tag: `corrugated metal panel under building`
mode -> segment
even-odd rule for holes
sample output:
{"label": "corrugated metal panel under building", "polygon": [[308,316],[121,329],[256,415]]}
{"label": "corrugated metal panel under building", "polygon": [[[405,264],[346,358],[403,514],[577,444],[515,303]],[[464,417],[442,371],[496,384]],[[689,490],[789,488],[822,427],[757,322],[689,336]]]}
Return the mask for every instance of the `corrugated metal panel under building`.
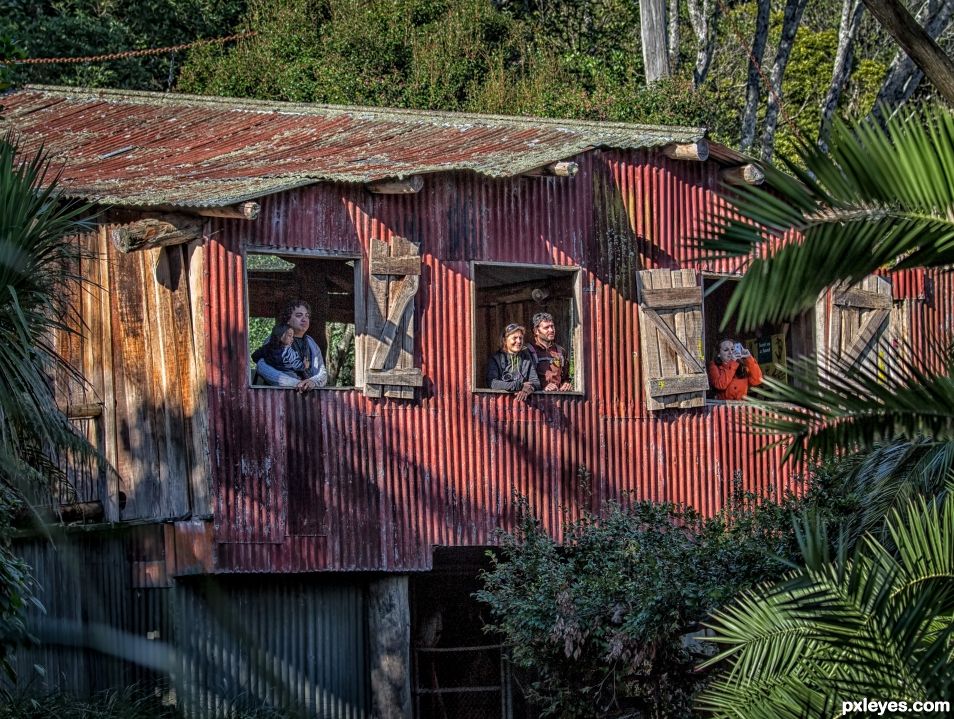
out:
{"label": "corrugated metal panel under building", "polygon": [[[16,666],[23,685],[31,692],[62,691],[84,696],[100,691],[137,684],[146,690],[155,689],[191,717],[226,717],[230,708],[272,706],[323,719],[362,719],[369,716],[369,689],[366,584],[361,578],[323,577],[189,577],[173,582],[168,576],[147,571],[163,562],[163,525],[148,525],[105,534],[64,535],[52,543],[44,539],[17,541],[16,552],[30,564],[39,586],[37,594],[47,611],[30,613],[30,627],[44,641],[18,650]],[[135,657],[168,658],[168,672],[149,669],[131,660]],[[79,628],[80,645],[73,644],[65,631]],[[43,675],[36,673],[35,664],[46,669]]]}

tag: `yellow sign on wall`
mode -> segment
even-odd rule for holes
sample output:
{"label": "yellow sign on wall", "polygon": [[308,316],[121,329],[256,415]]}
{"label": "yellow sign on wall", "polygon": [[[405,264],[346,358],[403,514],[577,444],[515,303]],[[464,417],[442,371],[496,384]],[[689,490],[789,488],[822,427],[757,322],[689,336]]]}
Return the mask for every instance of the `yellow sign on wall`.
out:
{"label": "yellow sign on wall", "polygon": [[785,332],[764,337],[745,340],[744,343],[758,363],[764,375],[784,382],[788,380],[787,363],[787,352]]}

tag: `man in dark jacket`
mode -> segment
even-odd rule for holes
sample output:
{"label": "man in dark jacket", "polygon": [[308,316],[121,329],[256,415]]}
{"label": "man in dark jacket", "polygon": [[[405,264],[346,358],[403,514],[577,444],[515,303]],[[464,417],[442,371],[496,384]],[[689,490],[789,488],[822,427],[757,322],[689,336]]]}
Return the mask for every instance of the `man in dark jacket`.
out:
{"label": "man in dark jacket", "polygon": [[571,391],[573,387],[569,371],[569,358],[565,349],[555,342],[556,331],[553,316],[546,312],[539,312],[532,317],[533,335],[533,341],[528,348],[534,359],[536,370],[544,391]]}
{"label": "man in dark jacket", "polygon": [[515,323],[507,324],[501,339],[501,349],[489,358],[487,372],[487,382],[491,389],[503,390],[515,393],[515,399],[525,401],[533,391],[540,391],[540,383],[532,357],[524,347],[525,328]]}

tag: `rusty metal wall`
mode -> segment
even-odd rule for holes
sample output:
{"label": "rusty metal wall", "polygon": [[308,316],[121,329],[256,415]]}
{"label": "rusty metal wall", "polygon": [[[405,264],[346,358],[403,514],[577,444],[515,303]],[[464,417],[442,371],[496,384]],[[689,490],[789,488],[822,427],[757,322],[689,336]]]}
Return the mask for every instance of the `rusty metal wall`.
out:
{"label": "rusty metal wall", "polygon": [[914,358],[923,369],[936,372],[943,371],[944,354],[954,335],[954,271],[931,270],[922,274],[922,294],[920,298],[906,299],[903,304],[906,333]]}
{"label": "rusty metal wall", "polygon": [[[710,513],[722,506],[735,476],[744,488],[764,494],[794,489],[797,478],[792,468],[780,465],[780,452],[758,453],[762,441],[743,431],[743,408],[721,405],[651,417],[643,407],[634,273],[638,268],[690,266],[712,271],[731,271],[730,264],[703,263],[688,241],[702,230],[704,215],[715,207],[716,164],[673,162],[655,152],[590,152],[576,158],[581,170],[575,178],[518,178],[495,181],[466,174],[432,176],[418,195],[373,196],[360,187],[324,184],[264,198],[260,222],[216,221],[208,247],[210,417],[218,568],[222,571],[397,570],[428,568],[433,545],[480,545],[494,542],[494,529],[514,526],[516,494],[526,496],[551,532],[559,536],[566,522],[614,497],[684,501]],[[426,382],[416,401],[368,400],[357,389],[307,394],[247,387],[243,250],[249,247],[321,251],[366,257],[369,240],[397,235],[420,242],[424,267],[416,306],[417,354]],[[508,396],[472,392],[471,261],[526,263],[582,268],[583,396],[536,396],[525,406]],[[310,500],[312,536],[291,535],[288,520],[288,473],[294,469]]]}
{"label": "rusty metal wall", "polygon": [[[29,616],[30,628],[46,641],[18,649],[16,665],[23,692],[63,691],[82,696],[137,684],[145,691],[155,690],[178,704],[187,717],[227,717],[230,707],[266,705],[292,709],[303,715],[331,719],[362,719],[369,716],[369,689],[366,581],[359,577],[217,577],[191,577],[173,581],[146,577],[142,567],[163,552],[163,525],[145,525],[112,532],[57,537],[55,544],[43,539],[18,541],[14,548],[32,567],[45,613],[34,610]],[[109,644],[111,652],[98,652],[86,646],[71,646],[42,624],[60,620],[80,622],[95,637],[99,626],[123,631],[127,635]],[[145,656],[130,640],[171,648],[171,672],[154,671],[117,655]],[[44,667],[42,676],[33,666]]]}

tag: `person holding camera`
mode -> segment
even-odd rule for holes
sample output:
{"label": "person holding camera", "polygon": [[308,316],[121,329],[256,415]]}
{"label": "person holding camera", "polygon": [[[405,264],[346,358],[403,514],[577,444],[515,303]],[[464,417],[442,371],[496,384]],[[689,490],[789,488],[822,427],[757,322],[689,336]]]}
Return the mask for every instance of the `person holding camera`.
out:
{"label": "person holding camera", "polygon": [[487,370],[487,382],[491,389],[514,391],[516,400],[525,401],[533,391],[539,391],[541,386],[533,359],[524,346],[525,327],[515,323],[511,323],[506,326],[501,338],[501,349],[489,358]]}
{"label": "person holding camera", "polygon": [[762,372],[756,360],[744,346],[732,339],[725,339],[719,342],[715,356],[708,366],[708,374],[710,383],[715,392],[716,399],[725,400],[740,400],[745,398],[750,387],[756,386],[762,383]]}

